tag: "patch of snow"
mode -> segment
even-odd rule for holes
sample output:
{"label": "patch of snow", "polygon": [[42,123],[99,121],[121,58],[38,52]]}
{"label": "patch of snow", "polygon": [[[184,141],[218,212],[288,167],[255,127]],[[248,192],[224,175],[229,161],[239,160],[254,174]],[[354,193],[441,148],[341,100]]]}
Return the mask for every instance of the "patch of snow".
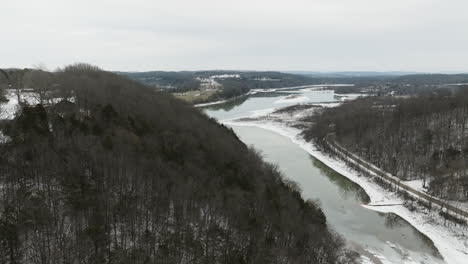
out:
{"label": "patch of snow", "polygon": [[353,87],[356,85],[352,84],[325,84],[320,86],[331,87]]}
{"label": "patch of snow", "polygon": [[361,260],[362,262],[360,263],[365,264],[374,264],[374,262],[372,262],[369,258],[365,256],[361,256]]}
{"label": "patch of snow", "polygon": [[26,91],[28,92],[22,91],[21,92],[21,102],[26,104],[32,106],[36,105],[40,103],[39,96],[38,94],[31,91]]}
{"label": "patch of snow", "polygon": [[[16,92],[15,90],[8,89],[6,93],[6,97],[9,101],[5,103],[0,103],[0,120],[10,120],[14,118],[16,114],[19,109],[19,106],[17,97]],[[29,105],[36,105],[39,103],[38,96],[36,93],[29,91],[22,91],[20,95],[20,100],[24,103],[28,104]]]}
{"label": "patch of snow", "polygon": [[[17,112],[20,108],[18,101],[17,95],[15,90],[8,89],[6,93],[6,97],[9,101],[5,103],[0,103],[0,120],[11,120],[15,118]],[[22,103],[27,105],[34,106],[40,103],[39,95],[31,89],[23,89],[20,94],[20,99]],[[50,98],[44,102],[45,104],[54,105],[65,99],[58,97],[54,98]],[[72,97],[67,100],[73,103],[76,101],[76,97]]]}
{"label": "patch of snow", "polygon": [[203,78],[197,77],[196,79],[200,81],[201,82],[201,86],[207,88],[214,87],[218,87],[223,86],[214,79],[212,78]]}
{"label": "patch of snow", "polygon": [[15,115],[19,108],[18,101],[14,90],[7,90],[6,97],[8,100],[8,102],[0,104],[0,120],[9,120],[14,119]]}
{"label": "patch of snow", "polygon": [[468,83],[455,83],[451,84],[447,84],[447,85],[462,86],[468,85]]}
{"label": "patch of snow", "polygon": [[7,142],[11,141],[11,138],[5,135],[4,134],[1,130],[0,133],[0,144],[9,143]]}
{"label": "patch of snow", "polygon": [[220,75],[214,75],[209,78],[215,79],[217,78],[219,79],[234,78],[240,78],[240,75],[238,74],[224,74]]}
{"label": "patch of snow", "polygon": [[418,179],[418,180],[407,181],[403,181],[401,182],[408,186],[409,186],[414,189],[423,192],[425,192],[425,189],[423,187],[423,181],[422,179]]}
{"label": "patch of snow", "polygon": [[202,107],[214,105],[220,104],[230,101],[228,100],[218,100],[220,101],[216,101],[207,103],[203,103],[194,105],[196,107]]}
{"label": "patch of snow", "polygon": [[343,103],[337,102],[339,103],[335,102],[330,102],[328,103],[314,103],[313,105],[329,108],[332,108],[335,107],[339,106]]}

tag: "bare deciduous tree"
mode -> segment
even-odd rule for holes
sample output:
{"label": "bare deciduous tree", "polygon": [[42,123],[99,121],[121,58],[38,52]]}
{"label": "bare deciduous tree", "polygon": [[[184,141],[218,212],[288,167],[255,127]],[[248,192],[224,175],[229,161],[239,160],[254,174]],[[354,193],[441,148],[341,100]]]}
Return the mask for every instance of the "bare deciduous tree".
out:
{"label": "bare deciduous tree", "polygon": [[48,95],[53,88],[55,76],[51,73],[46,71],[43,67],[36,67],[36,69],[31,70],[24,74],[24,82],[26,87],[34,89],[34,94],[37,101],[41,104],[47,103]]}

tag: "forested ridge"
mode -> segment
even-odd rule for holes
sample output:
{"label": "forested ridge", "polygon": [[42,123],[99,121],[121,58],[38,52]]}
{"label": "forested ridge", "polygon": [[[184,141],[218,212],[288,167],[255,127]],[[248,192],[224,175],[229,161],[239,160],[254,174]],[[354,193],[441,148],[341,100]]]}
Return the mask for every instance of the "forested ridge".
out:
{"label": "forested ridge", "polygon": [[182,90],[195,89],[199,88],[196,84],[197,78],[209,78],[214,76],[227,75],[240,75],[237,77],[228,77],[218,79],[221,80],[226,79],[229,81],[236,81],[245,85],[250,89],[259,88],[274,88],[310,84],[314,81],[307,76],[277,72],[235,71],[185,71],[175,72],[153,71],[147,72],[119,72],[119,74],[129,77],[131,79],[153,86],[171,86],[175,90]]}
{"label": "forested ridge", "polygon": [[193,103],[202,103],[210,101],[222,100],[244,95],[252,89],[274,88],[289,87],[307,85],[315,83],[312,79],[306,76],[276,72],[237,71],[187,71],[175,72],[152,71],[148,72],[119,72],[119,74],[126,76],[134,80],[150,86],[165,90],[172,93],[177,93],[201,90],[204,90],[203,85],[203,81],[215,82],[218,85],[214,87],[217,91],[207,98],[199,97],[190,101]]}
{"label": "forested ridge", "polygon": [[[329,230],[324,214],[314,202],[303,200],[298,187],[284,178],[273,165],[264,162],[258,154],[238,140],[234,133],[186,103],[121,76],[105,72],[84,63],[64,68],[52,74],[39,72],[33,89],[40,104],[30,105],[19,97],[21,109],[13,120],[1,120],[0,128],[8,140],[0,145],[0,263],[271,263],[349,263],[351,257],[344,255],[343,242]],[[21,94],[21,82],[9,82],[7,87]]]}
{"label": "forested ridge", "polygon": [[265,89],[312,85],[343,84],[353,84],[353,86],[339,87],[339,93],[359,93],[363,91],[374,93],[414,94],[424,91],[437,89],[444,86],[468,83],[468,74],[413,74],[403,73],[383,74],[369,72],[356,75],[326,73],[320,74],[296,74],[270,71],[266,72],[258,71],[190,71],[170,72],[156,71],[148,72],[118,72],[120,74],[147,85],[168,91],[175,94],[193,91],[201,91],[205,90],[203,82],[208,80],[216,82],[217,86],[210,88],[217,91],[206,97],[202,96],[198,93],[196,97],[188,100],[194,104],[227,99],[244,95],[253,89]]}
{"label": "forested ridge", "polygon": [[468,87],[462,86],[454,90],[444,89],[422,92],[410,97],[368,97],[345,103],[336,108],[324,109],[320,114],[307,118],[312,124],[304,133],[307,139],[314,140],[320,144],[330,135],[334,135],[335,140],[350,150],[383,169],[403,180],[422,180],[429,193],[439,197],[462,202],[468,201],[468,176],[467,172],[468,144],[467,122],[468,118]]}

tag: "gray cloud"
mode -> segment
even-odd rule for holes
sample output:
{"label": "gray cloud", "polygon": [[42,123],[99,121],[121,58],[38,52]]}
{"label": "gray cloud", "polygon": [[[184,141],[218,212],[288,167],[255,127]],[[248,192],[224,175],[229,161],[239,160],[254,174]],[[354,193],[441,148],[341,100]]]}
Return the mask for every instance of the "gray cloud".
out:
{"label": "gray cloud", "polygon": [[22,0],[2,3],[0,18],[1,28],[0,67],[27,67],[41,62],[52,68],[79,61],[89,62],[110,70],[157,70],[226,69],[288,70],[320,70],[324,71],[357,70],[468,71],[468,17],[465,13],[468,8],[468,0],[293,0],[286,1],[244,0],[233,1],[193,0],[152,1],[148,0],[83,0],[79,1],[53,0],[44,1]]}

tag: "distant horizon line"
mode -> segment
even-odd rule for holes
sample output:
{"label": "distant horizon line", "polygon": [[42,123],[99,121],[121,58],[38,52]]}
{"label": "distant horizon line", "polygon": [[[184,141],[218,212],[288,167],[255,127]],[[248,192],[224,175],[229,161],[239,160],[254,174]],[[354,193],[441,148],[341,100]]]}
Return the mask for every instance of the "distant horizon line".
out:
{"label": "distant horizon line", "polygon": [[212,69],[190,70],[156,70],[109,70],[112,72],[142,73],[147,72],[207,72],[211,71],[218,72],[272,72],[304,74],[357,74],[361,73],[368,74],[399,74],[397,75],[406,74],[468,74],[468,71],[402,71],[400,70],[382,71],[362,70],[364,71],[356,70],[330,71],[299,70],[265,70],[227,69]]}
{"label": "distant horizon line", "polygon": [[[464,71],[454,70],[428,71],[398,70],[276,70],[262,69],[258,70],[246,69],[169,69],[165,69],[137,70],[113,70],[90,63],[90,64],[98,67],[106,71],[113,72],[139,73],[150,72],[207,72],[211,71],[218,72],[276,72],[294,74],[317,74],[321,75],[328,74],[367,74],[376,75],[380,74],[387,75],[400,75],[423,74],[468,74],[468,70]],[[34,67],[0,67],[0,69],[8,70],[11,69],[33,69]],[[49,71],[56,71],[62,67],[56,67],[55,69]]]}

